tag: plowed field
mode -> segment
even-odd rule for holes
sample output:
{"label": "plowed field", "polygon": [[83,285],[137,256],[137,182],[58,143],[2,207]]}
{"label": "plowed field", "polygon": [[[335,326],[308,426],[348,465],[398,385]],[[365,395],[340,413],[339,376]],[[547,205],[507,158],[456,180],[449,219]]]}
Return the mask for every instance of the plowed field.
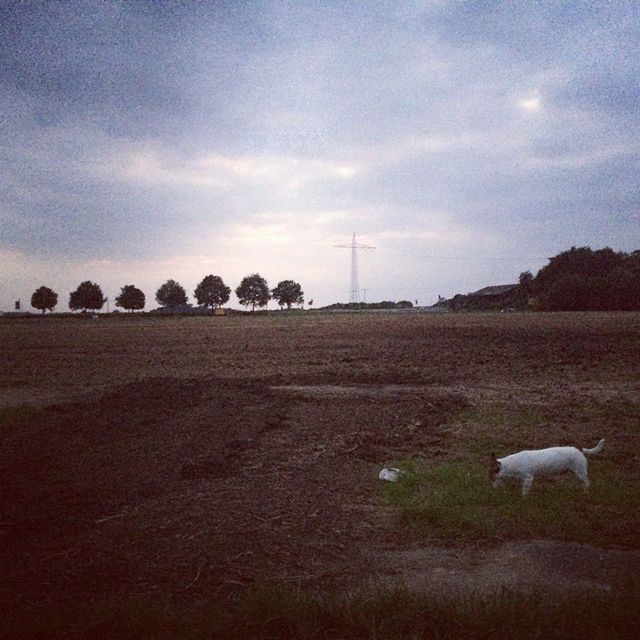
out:
{"label": "plowed field", "polygon": [[[461,539],[410,527],[387,498],[377,472],[397,460],[418,459],[431,465],[454,460],[484,465],[483,438],[498,446],[524,448],[562,444],[593,446],[599,437],[607,438],[606,464],[623,469],[632,491],[639,478],[640,354],[640,314],[534,314],[470,315],[309,313],[200,318],[150,318],[146,317],[54,318],[0,321],[0,555],[3,599],[46,604],[132,595],[164,594],[179,601],[227,595],[253,584],[272,580],[323,591],[401,580],[423,589],[525,588],[533,584],[561,588],[577,582],[609,586],[640,570],[640,535],[635,527],[593,546],[567,536],[545,539],[509,534]],[[491,434],[491,424],[474,431],[474,416],[535,414],[536,419]]]}

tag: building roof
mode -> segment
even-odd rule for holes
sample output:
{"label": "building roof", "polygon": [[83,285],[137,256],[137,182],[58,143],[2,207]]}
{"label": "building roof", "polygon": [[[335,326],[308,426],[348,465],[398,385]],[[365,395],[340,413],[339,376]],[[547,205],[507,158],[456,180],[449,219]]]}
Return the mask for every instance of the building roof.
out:
{"label": "building roof", "polygon": [[504,285],[498,285],[485,287],[467,295],[475,297],[496,296],[500,296],[512,291],[520,285],[517,284],[508,284]]}

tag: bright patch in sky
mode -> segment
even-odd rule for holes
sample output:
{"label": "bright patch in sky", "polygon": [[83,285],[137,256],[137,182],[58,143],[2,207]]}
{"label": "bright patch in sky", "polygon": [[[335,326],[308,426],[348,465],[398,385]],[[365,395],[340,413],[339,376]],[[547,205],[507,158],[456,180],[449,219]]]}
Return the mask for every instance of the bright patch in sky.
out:
{"label": "bright patch in sky", "polygon": [[521,99],[518,103],[521,108],[526,111],[539,111],[541,108],[541,101],[540,97],[529,97],[531,98]]}

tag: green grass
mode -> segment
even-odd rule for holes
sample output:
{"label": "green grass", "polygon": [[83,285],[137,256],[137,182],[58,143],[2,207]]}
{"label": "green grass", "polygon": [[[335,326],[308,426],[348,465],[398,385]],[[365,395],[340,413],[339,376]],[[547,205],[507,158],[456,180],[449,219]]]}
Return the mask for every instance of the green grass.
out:
{"label": "green grass", "polygon": [[319,595],[278,585],[264,585],[250,589],[225,605],[211,601],[181,611],[169,601],[134,601],[83,606],[73,610],[23,608],[7,608],[0,621],[0,638],[9,640],[62,638],[73,640],[83,638],[128,640],[203,639],[279,639],[320,640],[332,638],[381,640],[498,637],[518,639],[607,639],[634,637],[640,622],[640,590],[630,587],[610,592],[579,592],[565,598],[554,598],[537,593],[525,595],[502,591],[491,596],[436,597],[422,595],[402,587],[347,595]]}
{"label": "green grass", "polygon": [[[398,507],[402,521],[426,536],[452,542],[494,542],[513,539],[549,538],[609,546],[636,548],[640,545],[640,460],[634,453],[640,445],[639,436],[640,404],[611,399],[600,403],[572,403],[559,407],[488,404],[466,408],[456,414],[445,428],[449,435],[446,458],[397,461],[392,465],[406,470],[400,482],[385,484],[383,489],[390,503]],[[604,452],[589,461],[591,488],[587,494],[572,474],[534,481],[532,491],[526,499],[521,498],[521,486],[516,482],[506,483],[496,490],[492,487],[488,477],[489,453],[494,452],[500,456],[528,447],[535,448],[561,444],[593,445],[601,435],[607,438]]]}
{"label": "green grass", "polygon": [[495,490],[489,481],[486,469],[478,464],[463,462],[452,462],[435,465],[414,461],[401,461],[394,465],[407,471],[398,482],[384,484],[384,491],[389,501],[399,509],[402,520],[424,534],[457,541],[532,538],[553,538],[609,546],[637,547],[640,540],[640,493],[611,462],[603,461],[592,464],[592,486],[586,494],[580,483],[570,474],[555,478],[535,480],[530,494],[525,498],[521,498],[521,485],[516,482],[507,482]]}
{"label": "green grass", "polygon": [[[404,587],[356,594],[345,598],[315,596],[305,592],[276,586],[259,589],[250,593],[244,603],[251,602],[251,607],[242,611],[250,614],[252,622],[240,627],[245,632],[237,637],[266,638],[367,638],[387,639],[424,638],[476,638],[491,635],[514,638],[612,638],[623,637],[619,632],[632,630],[640,616],[637,606],[640,601],[639,593],[631,589],[619,591],[614,595],[582,592],[564,600],[553,599],[540,594],[525,595],[504,591],[485,597],[471,595],[455,597],[428,596],[411,591]],[[574,616],[583,613],[577,621]]]}
{"label": "green grass", "polygon": [[175,616],[165,602],[139,599],[131,599],[124,601],[99,601],[77,607],[71,606],[56,608],[29,606],[19,606],[3,607],[6,613],[0,621],[0,640],[40,640],[93,638],[97,639],[159,638],[181,637]]}
{"label": "green grass", "polygon": [[4,407],[0,408],[0,435],[6,430],[19,428],[23,424],[42,410],[35,407],[20,406],[18,407]]}

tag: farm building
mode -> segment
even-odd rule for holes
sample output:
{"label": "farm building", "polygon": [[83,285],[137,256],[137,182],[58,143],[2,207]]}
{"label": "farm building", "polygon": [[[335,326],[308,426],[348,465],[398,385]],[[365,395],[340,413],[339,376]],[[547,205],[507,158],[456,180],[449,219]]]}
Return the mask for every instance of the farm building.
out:
{"label": "farm building", "polygon": [[484,306],[494,307],[503,303],[508,304],[518,288],[518,284],[507,284],[505,285],[498,285],[485,287],[475,292],[468,294],[469,299],[478,304]]}
{"label": "farm building", "polygon": [[459,294],[450,300],[440,304],[444,304],[454,311],[465,310],[495,310],[509,308],[517,305],[517,300],[519,284],[506,284],[504,285],[498,285],[488,286],[474,292],[464,295]]}

